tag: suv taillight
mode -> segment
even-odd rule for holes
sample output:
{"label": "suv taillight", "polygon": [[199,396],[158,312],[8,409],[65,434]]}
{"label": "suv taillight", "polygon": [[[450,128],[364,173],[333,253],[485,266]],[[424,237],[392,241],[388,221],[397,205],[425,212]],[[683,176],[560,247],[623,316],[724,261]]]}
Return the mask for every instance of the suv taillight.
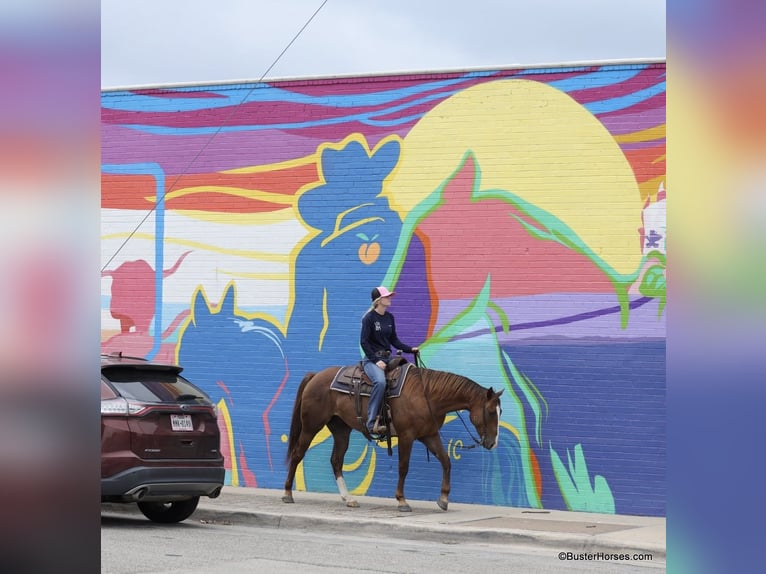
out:
{"label": "suv taillight", "polygon": [[118,398],[103,400],[101,402],[101,415],[120,415],[124,416],[137,414],[146,408],[145,406],[132,403],[124,398],[118,397]]}

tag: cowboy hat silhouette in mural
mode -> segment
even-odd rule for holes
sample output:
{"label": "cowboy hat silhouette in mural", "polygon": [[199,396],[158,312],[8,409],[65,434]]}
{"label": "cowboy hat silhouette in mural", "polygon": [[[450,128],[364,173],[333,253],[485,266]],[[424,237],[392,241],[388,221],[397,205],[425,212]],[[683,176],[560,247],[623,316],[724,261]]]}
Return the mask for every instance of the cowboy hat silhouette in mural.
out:
{"label": "cowboy hat silhouette in mural", "polygon": [[402,227],[401,219],[382,194],[383,182],[397,164],[400,152],[399,139],[391,139],[380,144],[370,153],[360,141],[350,138],[338,147],[326,146],[320,153],[320,182],[302,192],[297,202],[298,217],[313,231],[296,248],[292,258],[290,303],[283,328],[267,318],[253,317],[237,311],[235,285],[228,285],[219,306],[211,306],[200,289],[195,293],[192,306],[192,317],[180,339],[179,362],[185,366],[188,375],[216,399],[227,396],[236,451],[243,471],[242,483],[277,488],[283,482],[285,447],[281,437],[289,428],[289,417],[297,385],[304,374],[319,364],[346,364],[359,360],[358,336],[360,318],[369,305],[367,286],[380,284],[392,261]]}

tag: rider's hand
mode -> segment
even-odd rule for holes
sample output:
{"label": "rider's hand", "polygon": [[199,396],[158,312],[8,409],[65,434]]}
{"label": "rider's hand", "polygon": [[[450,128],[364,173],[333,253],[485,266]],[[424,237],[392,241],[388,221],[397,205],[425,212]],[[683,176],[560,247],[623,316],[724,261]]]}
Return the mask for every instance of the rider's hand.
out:
{"label": "rider's hand", "polygon": [[412,353],[415,354],[419,352],[419,347],[415,346],[417,347],[412,347]]}
{"label": "rider's hand", "polygon": [[379,368],[380,368],[385,370],[386,366],[386,364],[384,361],[380,360],[375,363]]}

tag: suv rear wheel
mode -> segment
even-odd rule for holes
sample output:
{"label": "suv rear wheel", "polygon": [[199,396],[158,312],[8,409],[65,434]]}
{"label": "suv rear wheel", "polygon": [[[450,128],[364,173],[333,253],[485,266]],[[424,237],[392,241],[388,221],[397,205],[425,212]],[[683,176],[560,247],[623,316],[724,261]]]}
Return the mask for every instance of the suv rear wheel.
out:
{"label": "suv rear wheel", "polygon": [[162,523],[174,523],[182,521],[191,516],[197,507],[199,500],[198,496],[188,500],[163,503],[164,502],[138,502],[137,504],[140,511],[149,519],[155,522]]}

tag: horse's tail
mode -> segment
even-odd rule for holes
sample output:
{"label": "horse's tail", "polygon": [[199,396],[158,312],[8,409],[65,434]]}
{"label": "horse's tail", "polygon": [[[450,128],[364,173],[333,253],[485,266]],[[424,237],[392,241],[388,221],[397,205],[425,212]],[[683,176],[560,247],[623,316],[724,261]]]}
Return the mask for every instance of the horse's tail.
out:
{"label": "horse's tail", "polygon": [[303,393],[306,386],[316,373],[310,372],[303,377],[297,391],[292,414],[289,435],[286,459],[288,462],[292,457],[302,430],[301,414],[302,398]]}

